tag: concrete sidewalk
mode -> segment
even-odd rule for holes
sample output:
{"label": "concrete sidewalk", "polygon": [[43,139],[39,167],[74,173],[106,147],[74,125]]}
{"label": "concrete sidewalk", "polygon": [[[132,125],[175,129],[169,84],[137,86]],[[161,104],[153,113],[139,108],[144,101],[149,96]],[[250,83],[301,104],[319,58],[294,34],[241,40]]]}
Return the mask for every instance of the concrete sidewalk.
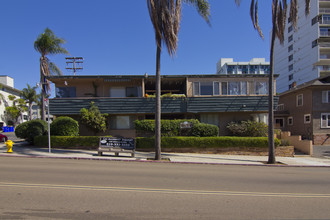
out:
{"label": "concrete sidewalk", "polygon": [[[107,160],[120,161],[153,161],[154,156],[154,152],[136,152],[135,158],[131,158],[129,154],[121,153],[118,157],[114,156],[114,153],[104,153],[103,156],[98,156],[97,151],[83,150],[59,149],[52,149],[50,154],[48,148],[41,148],[29,146],[22,143],[14,144],[13,153],[7,153],[7,149],[4,143],[0,143],[0,156],[14,157],[27,157],[44,158],[77,159]],[[183,153],[162,153],[162,157],[168,159],[161,162],[189,163],[210,164],[247,165],[267,165],[268,156],[255,156],[233,155],[211,154]],[[298,155],[294,157],[276,157],[277,162],[281,165],[286,166],[307,166],[330,167],[330,158],[319,158],[302,155]]]}

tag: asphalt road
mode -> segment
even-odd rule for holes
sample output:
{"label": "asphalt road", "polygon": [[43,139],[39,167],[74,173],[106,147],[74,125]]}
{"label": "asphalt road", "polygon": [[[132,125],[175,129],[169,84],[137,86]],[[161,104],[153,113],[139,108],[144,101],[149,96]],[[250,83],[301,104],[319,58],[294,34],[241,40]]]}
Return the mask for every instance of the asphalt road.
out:
{"label": "asphalt road", "polygon": [[330,168],[304,168],[280,167],[206,165],[161,163],[125,162],[36,158],[0,157],[0,219],[319,219],[330,219]]}

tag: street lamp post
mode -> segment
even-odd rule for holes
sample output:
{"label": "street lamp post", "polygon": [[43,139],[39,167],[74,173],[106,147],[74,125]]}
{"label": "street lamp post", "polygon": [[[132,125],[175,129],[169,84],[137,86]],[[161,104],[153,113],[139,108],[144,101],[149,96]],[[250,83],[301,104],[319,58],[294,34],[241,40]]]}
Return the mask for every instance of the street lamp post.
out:
{"label": "street lamp post", "polygon": [[47,98],[44,100],[45,106],[47,109],[48,121],[47,119],[48,123],[48,143],[49,153],[51,153],[51,147],[50,132],[50,123],[49,108],[49,101]]}

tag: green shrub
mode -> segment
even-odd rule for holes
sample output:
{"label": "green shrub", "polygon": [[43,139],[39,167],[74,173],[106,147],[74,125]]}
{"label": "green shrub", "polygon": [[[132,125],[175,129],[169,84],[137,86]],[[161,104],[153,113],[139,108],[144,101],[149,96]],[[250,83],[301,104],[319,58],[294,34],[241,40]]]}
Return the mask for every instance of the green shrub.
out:
{"label": "green shrub", "polygon": [[250,137],[267,137],[268,127],[265,123],[261,122],[252,121],[248,120],[249,121],[234,122],[230,122],[227,127],[233,136]]}
{"label": "green shrub", "polygon": [[290,142],[289,141],[284,139],[280,139],[280,146],[290,146]]}
{"label": "green shrub", "polygon": [[[199,124],[199,121],[195,119],[190,119],[188,120],[182,119],[178,120],[161,120],[161,130],[162,136],[169,136],[167,137],[174,136],[191,136],[191,133],[192,129],[180,129],[180,123],[187,122],[189,122],[193,124],[193,128],[196,124]],[[155,120],[137,120],[133,123],[135,124],[135,128],[137,131],[141,131],[154,133],[155,131]]]}
{"label": "green shrub", "polygon": [[17,126],[16,125],[15,132],[16,137],[24,139],[28,138],[27,137],[27,133],[28,123],[30,122],[26,121],[28,122],[24,122],[22,123]]}
{"label": "green shrub", "polygon": [[[99,145],[99,141],[100,137],[98,136],[51,136],[51,146],[54,147],[60,148],[77,149],[97,149]],[[48,137],[46,136],[38,136],[34,138],[34,143],[35,145],[40,147],[44,147],[48,146]]]}
{"label": "green shrub", "polygon": [[79,134],[79,127],[78,122],[70,117],[63,116],[55,119],[50,125],[50,129],[51,135],[58,136],[78,136]]}
{"label": "green shrub", "polygon": [[26,135],[25,140],[26,140],[31,144],[33,144],[33,141],[35,136],[46,135],[48,131],[47,123],[45,121],[38,119],[34,120],[32,120],[27,122]]}
{"label": "green shrub", "polygon": [[192,129],[191,134],[192,136],[201,137],[211,137],[218,136],[219,132],[219,128],[217,126],[209,124],[201,123],[199,124],[195,124]]}
{"label": "green shrub", "polygon": [[[164,148],[205,148],[238,147],[251,147],[264,148],[268,148],[268,137],[227,137],[222,137],[161,137],[161,146]],[[144,138],[140,137],[136,139],[136,145],[137,149],[153,149],[155,142],[154,138]],[[275,146],[280,146],[280,140],[275,138]]]}

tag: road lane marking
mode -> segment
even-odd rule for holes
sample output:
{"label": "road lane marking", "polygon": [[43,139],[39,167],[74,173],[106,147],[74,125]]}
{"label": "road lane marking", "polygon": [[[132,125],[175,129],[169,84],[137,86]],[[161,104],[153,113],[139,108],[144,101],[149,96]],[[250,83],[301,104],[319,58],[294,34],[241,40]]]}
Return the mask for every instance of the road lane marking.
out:
{"label": "road lane marking", "polygon": [[263,197],[274,197],[297,198],[330,198],[330,194],[323,194],[301,193],[278,193],[256,192],[251,192],[229,191],[216,191],[194,190],[167,189],[147,188],[141,188],[119,187],[115,187],[93,186],[71,185],[42,184],[18,183],[12,183],[0,182],[0,187],[9,187],[32,188],[54,189],[75,190],[81,190],[100,191],[131,192],[154,193],[181,194],[204,195],[210,195],[233,196],[240,196]]}

